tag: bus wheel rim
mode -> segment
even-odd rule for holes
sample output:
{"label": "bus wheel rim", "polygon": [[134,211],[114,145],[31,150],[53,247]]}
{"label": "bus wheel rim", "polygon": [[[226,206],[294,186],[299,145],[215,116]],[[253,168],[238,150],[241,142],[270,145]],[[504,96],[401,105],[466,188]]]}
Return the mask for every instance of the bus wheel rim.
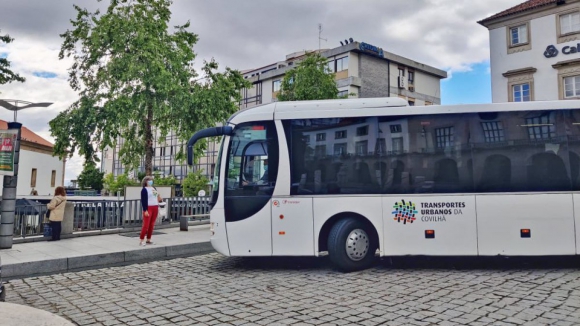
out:
{"label": "bus wheel rim", "polygon": [[350,232],[347,238],[346,245],[346,252],[349,258],[354,261],[359,261],[363,259],[368,253],[370,245],[369,238],[367,234],[364,230],[360,229],[355,229]]}

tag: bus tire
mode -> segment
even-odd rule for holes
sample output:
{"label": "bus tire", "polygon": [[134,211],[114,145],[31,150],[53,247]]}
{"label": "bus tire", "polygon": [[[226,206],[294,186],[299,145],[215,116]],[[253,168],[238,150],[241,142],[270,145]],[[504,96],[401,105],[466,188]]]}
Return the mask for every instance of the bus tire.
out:
{"label": "bus tire", "polygon": [[377,239],[374,239],[374,233],[366,223],[354,218],[346,218],[340,220],[333,225],[330,231],[328,239],[328,249],[329,257],[334,266],[341,271],[348,272],[360,270],[370,267],[375,260],[375,253],[378,246]]}

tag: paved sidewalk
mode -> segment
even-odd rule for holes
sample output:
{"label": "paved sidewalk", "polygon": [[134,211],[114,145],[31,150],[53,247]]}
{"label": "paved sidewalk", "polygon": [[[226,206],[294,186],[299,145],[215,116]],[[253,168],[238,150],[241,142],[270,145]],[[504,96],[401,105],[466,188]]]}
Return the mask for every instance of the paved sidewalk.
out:
{"label": "paved sidewalk", "polygon": [[0,254],[2,265],[2,277],[7,278],[26,277],[34,275],[64,272],[74,270],[148,261],[152,260],[199,254],[213,251],[210,242],[209,225],[189,226],[189,231],[180,231],[178,227],[174,228],[156,229],[152,239],[156,244],[140,247],[137,232],[69,238],[54,242],[45,241],[14,244],[12,248],[0,250]]}
{"label": "paved sidewalk", "polygon": [[33,326],[73,326],[74,324],[63,318],[49,312],[24,305],[0,302],[0,321],[0,325],[7,326],[18,326],[22,325]]}

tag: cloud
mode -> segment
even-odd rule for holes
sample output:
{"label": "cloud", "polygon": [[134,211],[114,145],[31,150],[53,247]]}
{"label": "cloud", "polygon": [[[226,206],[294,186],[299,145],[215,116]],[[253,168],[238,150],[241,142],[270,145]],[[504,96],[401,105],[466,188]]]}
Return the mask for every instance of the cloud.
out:
{"label": "cloud", "polygon": [[[449,79],[454,72],[470,71],[475,64],[489,60],[489,38],[487,28],[477,25],[477,21],[522,2],[524,0],[488,0],[484,1],[460,0],[370,0],[362,2],[347,0],[302,0],[286,1],[256,0],[248,1],[226,0],[194,0],[190,1],[173,1],[171,26],[192,22],[190,30],[198,34],[200,39],[194,49],[198,55],[194,66],[199,70],[204,60],[215,58],[222,68],[228,66],[240,70],[259,67],[285,59],[286,55],[296,51],[317,49],[319,44],[318,23],[323,25],[321,48],[333,48],[339,46],[341,40],[352,37],[356,41],[369,43],[381,47],[385,50],[448,71]],[[1,34],[9,34],[16,40],[9,44],[0,44],[0,56],[6,56],[12,63],[12,69],[27,79],[25,83],[0,84],[0,97],[54,103],[50,108],[24,110],[18,113],[18,121],[53,143],[47,123],[74,102],[77,96],[68,85],[68,69],[72,63],[70,59],[58,60],[62,40],[59,35],[71,28],[70,20],[76,16],[73,3],[89,9],[106,8],[108,1],[70,0],[49,1],[43,0],[20,0],[4,2],[0,14]],[[82,169],[82,160],[77,156],[67,162],[65,180],[75,179]],[[0,111],[0,119],[12,121],[12,112]]]}

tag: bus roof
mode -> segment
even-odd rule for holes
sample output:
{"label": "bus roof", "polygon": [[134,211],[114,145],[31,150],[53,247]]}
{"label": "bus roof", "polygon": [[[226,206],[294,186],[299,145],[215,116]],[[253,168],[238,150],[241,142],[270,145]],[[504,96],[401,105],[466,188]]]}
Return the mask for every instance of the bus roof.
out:
{"label": "bus roof", "polygon": [[[303,101],[275,102],[239,111],[230,118],[229,122],[236,124],[247,121],[319,118],[330,118],[346,116],[360,116],[389,115],[393,116],[404,115],[438,114],[453,113],[480,112],[519,111],[529,110],[580,109],[580,100],[541,101],[476,104],[439,105],[421,106],[408,106],[407,101],[396,97],[386,97],[384,98],[370,98],[327,100]],[[388,107],[388,113],[384,111]]]}

